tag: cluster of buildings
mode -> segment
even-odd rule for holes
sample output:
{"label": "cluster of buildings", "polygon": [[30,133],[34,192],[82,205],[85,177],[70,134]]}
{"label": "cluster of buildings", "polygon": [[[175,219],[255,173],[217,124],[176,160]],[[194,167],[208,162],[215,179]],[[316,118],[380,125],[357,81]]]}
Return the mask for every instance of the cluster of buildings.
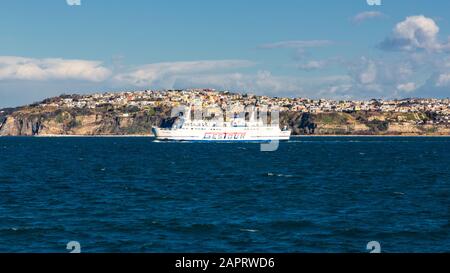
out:
{"label": "cluster of buildings", "polygon": [[200,103],[205,107],[221,107],[225,110],[227,105],[239,104],[245,106],[250,105],[276,107],[281,111],[296,111],[313,113],[366,111],[379,112],[415,113],[432,112],[446,117],[450,116],[450,99],[421,99],[379,100],[374,99],[361,101],[340,101],[324,99],[315,100],[302,98],[284,98],[234,93],[226,91],[217,91],[213,89],[188,89],[186,90],[172,90],[156,91],[152,90],[119,92],[115,93],[103,93],[83,95],[63,95],[59,97],[47,99],[37,105],[41,107],[86,108],[93,109],[106,106],[117,108],[134,106],[140,109],[145,109],[149,107],[174,107],[182,105],[190,105],[196,103]]}

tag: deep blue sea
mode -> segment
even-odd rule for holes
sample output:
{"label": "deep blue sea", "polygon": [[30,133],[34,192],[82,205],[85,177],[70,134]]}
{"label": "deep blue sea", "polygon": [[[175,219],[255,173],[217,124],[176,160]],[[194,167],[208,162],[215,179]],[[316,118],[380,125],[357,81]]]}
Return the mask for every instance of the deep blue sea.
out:
{"label": "deep blue sea", "polygon": [[365,247],[369,241],[379,241],[382,252],[450,252],[450,137],[301,137],[282,143],[276,152],[261,152],[259,143],[157,143],[151,138],[14,138],[2,137],[0,141],[0,252],[68,252],[65,245],[70,241],[79,241],[82,252],[368,252]]}

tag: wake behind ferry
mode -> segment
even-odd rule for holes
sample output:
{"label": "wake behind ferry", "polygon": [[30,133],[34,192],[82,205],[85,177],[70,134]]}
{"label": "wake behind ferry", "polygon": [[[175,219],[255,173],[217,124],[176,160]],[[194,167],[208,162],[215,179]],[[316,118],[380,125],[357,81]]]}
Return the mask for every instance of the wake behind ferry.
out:
{"label": "wake behind ferry", "polygon": [[153,128],[152,130],[157,140],[182,141],[227,142],[243,141],[246,142],[268,142],[278,140],[290,140],[291,131],[286,126],[281,130],[278,124],[264,124],[262,120],[255,117],[255,112],[251,111],[249,121],[244,118],[235,116],[229,121],[211,121],[200,119],[191,119],[190,111],[186,118],[183,114],[175,121],[171,128]]}

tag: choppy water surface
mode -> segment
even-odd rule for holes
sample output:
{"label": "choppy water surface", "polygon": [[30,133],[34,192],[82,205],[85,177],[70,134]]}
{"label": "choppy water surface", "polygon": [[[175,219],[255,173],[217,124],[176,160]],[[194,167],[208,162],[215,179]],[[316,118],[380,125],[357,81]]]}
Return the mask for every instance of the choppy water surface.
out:
{"label": "choppy water surface", "polygon": [[383,252],[450,252],[450,138],[306,137],[283,143],[276,152],[261,152],[259,144],[246,143],[154,143],[151,138],[0,138],[0,252],[67,252],[66,245],[69,241],[80,241],[83,252],[365,252],[367,241],[380,241]]}

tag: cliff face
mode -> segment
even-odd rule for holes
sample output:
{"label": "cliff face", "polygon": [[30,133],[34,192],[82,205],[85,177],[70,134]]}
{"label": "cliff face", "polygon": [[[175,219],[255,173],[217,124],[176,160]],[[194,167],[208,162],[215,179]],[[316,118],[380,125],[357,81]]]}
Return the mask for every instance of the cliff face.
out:
{"label": "cliff face", "polygon": [[329,113],[319,113],[315,114],[294,112],[286,112],[281,114],[280,121],[283,126],[286,125],[290,127],[294,135],[450,135],[450,126],[443,124],[428,124],[432,117],[425,113],[418,114],[406,113],[392,113],[366,112],[362,112],[344,113],[339,112]]}
{"label": "cliff face", "polygon": [[126,113],[114,111],[85,111],[63,110],[55,110],[47,109],[43,112],[36,109],[22,109],[0,118],[0,136],[33,136],[38,135],[42,136],[49,135],[150,135],[152,126],[159,126],[170,118],[170,109],[156,109],[159,111],[142,111],[131,113]]}
{"label": "cliff face", "polygon": [[[173,120],[170,117],[170,109],[155,108],[144,110],[125,109],[121,110],[113,109],[78,110],[70,109],[56,109],[32,107],[26,107],[0,113],[0,136],[89,135],[150,135],[152,126],[170,125]],[[292,131],[294,135],[450,135],[450,127],[446,125],[433,125],[427,124],[429,117],[425,114],[410,114],[367,112],[341,113],[319,113],[315,114],[296,112],[282,112],[280,116],[280,126],[288,126]]]}

